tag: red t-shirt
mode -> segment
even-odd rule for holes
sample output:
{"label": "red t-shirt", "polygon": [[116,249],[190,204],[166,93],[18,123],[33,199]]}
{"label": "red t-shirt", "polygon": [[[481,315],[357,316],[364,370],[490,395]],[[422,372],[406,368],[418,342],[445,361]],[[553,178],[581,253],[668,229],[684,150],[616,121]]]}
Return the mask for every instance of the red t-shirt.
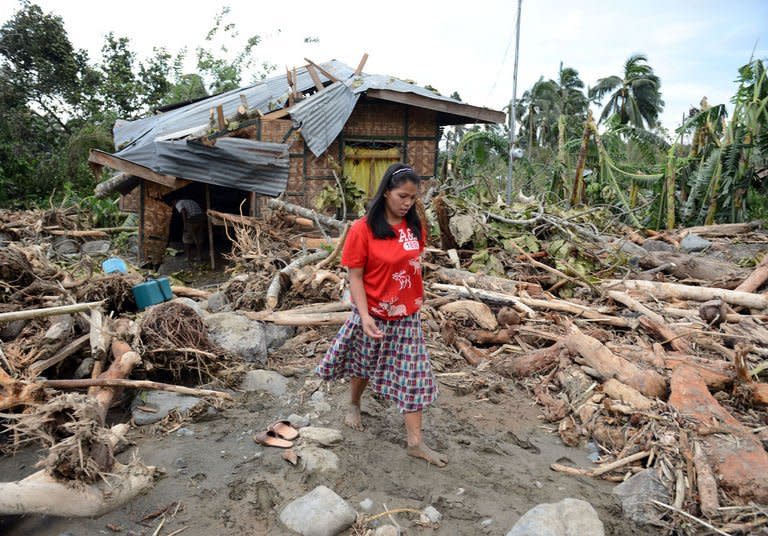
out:
{"label": "red t-shirt", "polygon": [[380,239],[375,238],[367,222],[367,218],[363,217],[354,222],[348,233],[342,255],[341,264],[349,268],[363,268],[363,281],[370,315],[384,319],[395,319],[413,314],[420,309],[423,299],[423,285],[421,272],[420,255],[424,248],[424,231],[421,240],[417,239],[404,220],[393,228],[396,238]]}

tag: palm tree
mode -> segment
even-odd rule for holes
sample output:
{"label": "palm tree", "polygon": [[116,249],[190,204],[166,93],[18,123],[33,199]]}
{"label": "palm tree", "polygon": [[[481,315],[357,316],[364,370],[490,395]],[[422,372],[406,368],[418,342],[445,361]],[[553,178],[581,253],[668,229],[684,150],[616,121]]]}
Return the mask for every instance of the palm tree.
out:
{"label": "palm tree", "polygon": [[660,79],[655,74],[652,67],[647,63],[647,57],[641,53],[629,57],[625,63],[623,76],[611,76],[599,79],[595,87],[591,88],[589,92],[589,97],[599,103],[605,95],[610,95],[608,101],[603,108],[598,124],[613,115],[618,116],[618,120],[621,125],[630,124],[638,128],[653,128],[664,105],[660,91]]}

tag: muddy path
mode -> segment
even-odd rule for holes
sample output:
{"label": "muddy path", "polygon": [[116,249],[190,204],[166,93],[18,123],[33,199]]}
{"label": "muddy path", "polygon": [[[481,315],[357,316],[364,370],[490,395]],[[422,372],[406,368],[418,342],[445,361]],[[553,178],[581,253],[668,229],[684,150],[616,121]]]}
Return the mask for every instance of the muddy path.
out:
{"label": "muddy path", "polygon": [[[354,431],[341,425],[346,406],[347,385],[341,382],[321,387],[312,399],[307,394],[317,386],[308,361],[302,371],[291,377],[284,395],[277,397],[264,393],[244,393],[228,408],[203,410],[201,416],[169,433],[148,427],[132,429],[133,447],[119,456],[125,461],[137,450],[144,463],[164,468],[165,474],[150,492],[97,519],[64,519],[38,516],[0,517],[0,533],[10,536],[35,535],[45,536],[111,534],[152,535],[162,522],[158,535],[182,534],[189,535],[291,534],[277,519],[282,506],[322,484],[334,490],[362,513],[359,503],[368,498],[374,503],[369,515],[390,509],[436,507],[444,517],[438,529],[419,527],[413,514],[399,514],[394,517],[407,534],[506,534],[520,516],[535,505],[571,497],[586,500],[594,506],[606,527],[606,534],[654,534],[658,532],[629,526],[611,495],[612,484],[599,480],[564,475],[550,470],[550,464],[557,461],[590,467],[586,450],[564,446],[553,427],[540,419],[540,412],[527,392],[507,381],[503,390],[484,400],[476,392],[461,396],[443,384],[438,402],[425,413],[425,440],[450,457],[449,465],[441,470],[404,455],[405,436],[402,418],[394,407],[365,395],[363,401],[364,431]],[[312,425],[339,429],[345,439],[331,449],[339,458],[339,471],[331,473],[306,472],[282,459],[283,450],[256,445],[250,437],[270,422],[293,413],[310,416]],[[38,453],[30,447],[14,456],[0,459],[0,474],[8,481],[32,473]]]}

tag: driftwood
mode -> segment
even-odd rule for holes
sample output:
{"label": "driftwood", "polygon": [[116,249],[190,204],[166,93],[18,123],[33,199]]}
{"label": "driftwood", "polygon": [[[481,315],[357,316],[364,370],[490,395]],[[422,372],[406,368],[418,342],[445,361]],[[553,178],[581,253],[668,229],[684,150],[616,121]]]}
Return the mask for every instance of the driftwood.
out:
{"label": "driftwood", "polygon": [[90,339],[91,356],[94,360],[94,364],[93,373],[94,377],[98,376],[103,370],[107,354],[111,341],[111,335],[107,327],[110,320],[105,321],[103,314],[97,307],[91,310],[89,341]]}
{"label": "driftwood", "polygon": [[539,295],[544,292],[538,284],[521,281],[511,280],[506,278],[474,273],[464,270],[435,266],[434,273],[440,281],[451,284],[460,285],[467,285],[471,287],[486,290],[497,291],[517,295],[521,290],[525,290],[529,295]]}
{"label": "driftwood", "polygon": [[[710,363],[705,364],[695,362],[689,357],[682,358],[668,357],[665,360],[666,369],[674,370],[682,366],[689,367],[695,370],[704,383],[710,388],[714,390],[721,390],[733,384],[735,380],[735,374],[732,369],[726,371],[724,366],[715,369]],[[721,362],[725,365],[729,364]]]}
{"label": "driftwood", "polygon": [[481,363],[487,359],[487,357],[484,352],[474,347],[470,342],[465,339],[460,337],[456,337],[454,344],[463,358],[472,366],[476,367]]}
{"label": "driftwood", "polygon": [[700,301],[706,301],[718,298],[732,305],[739,305],[753,309],[763,310],[768,308],[768,296],[731,290],[708,287],[695,287],[681,284],[638,280],[607,280],[602,283],[602,288],[609,289],[624,288],[642,293],[649,293],[660,299],[676,299]]}
{"label": "driftwood", "polygon": [[635,461],[648,457],[650,455],[650,451],[641,451],[621,459],[603,465],[596,469],[588,470],[576,468],[557,463],[553,463],[550,467],[556,471],[574,475],[596,477],[624,466]]}
{"label": "driftwood", "polygon": [[470,341],[474,344],[487,345],[499,345],[511,343],[512,335],[508,329],[501,329],[497,331],[469,329],[463,329],[462,334]]}
{"label": "driftwood", "polygon": [[15,311],[4,313],[0,313],[0,323],[5,322],[9,322],[17,320],[24,320],[80,312],[89,310],[91,308],[99,306],[102,302],[90,302],[61,306],[50,307],[30,310]]}
{"label": "driftwood", "polygon": [[344,223],[335,219],[318,213],[312,210],[296,205],[288,203],[275,199],[270,199],[267,203],[268,208],[283,210],[289,213],[297,215],[308,219],[312,221],[316,221],[325,226],[341,231],[343,231]]}
{"label": "driftwood", "polygon": [[305,326],[316,325],[342,325],[350,316],[350,312],[301,313],[286,311],[264,311],[262,312],[245,312],[244,315],[253,320],[269,322],[279,325]]}
{"label": "driftwood", "polygon": [[283,286],[283,277],[290,277],[296,270],[302,267],[316,262],[328,256],[329,252],[325,250],[321,250],[316,252],[302,256],[294,260],[287,266],[276,273],[271,282],[266,293],[265,306],[266,310],[274,310],[278,303]]}
{"label": "driftwood", "polygon": [[127,388],[153,390],[160,390],[194,396],[208,396],[232,401],[232,397],[229,393],[205,389],[187,387],[145,380],[133,380],[122,378],[104,378],[61,380],[42,380],[38,383],[44,386],[60,389],[103,388],[104,391],[110,391],[114,388]]}
{"label": "driftwood", "polygon": [[345,243],[351,224],[346,224],[333,250],[330,255],[323,259],[317,264],[315,268],[319,270],[324,268],[334,262],[341,252]]}
{"label": "driftwood", "polygon": [[9,376],[0,366],[0,410],[6,409],[19,406],[36,404],[43,396],[42,388],[39,384],[22,381]]}
{"label": "driftwood", "polygon": [[646,411],[651,409],[652,405],[652,401],[648,398],[642,395],[639,391],[613,378],[609,378],[603,385],[603,392],[614,400],[618,400],[623,403],[628,405],[632,408],[639,411]]}
{"label": "driftwood", "polygon": [[455,293],[464,298],[478,298],[488,302],[513,306],[519,304],[536,309],[545,309],[571,313],[590,320],[618,327],[633,328],[637,326],[637,320],[615,317],[599,313],[585,306],[566,301],[552,298],[548,299],[535,299],[512,296],[508,294],[480,289],[437,283],[433,283],[430,288]]}
{"label": "driftwood", "polygon": [[[95,380],[106,380],[123,379],[128,377],[135,366],[141,362],[141,359],[137,352],[132,351],[129,345],[125,342],[116,340],[112,342],[111,348],[113,356],[113,361],[109,368]],[[92,386],[89,390],[88,394],[96,399],[101,409],[102,423],[113,401],[120,391],[113,386]],[[70,381],[94,381],[94,379],[89,380],[67,380]]]}
{"label": "driftwood", "polygon": [[755,293],[768,279],[768,254],[766,254],[762,260],[750,275],[735,288],[736,291]]}
{"label": "driftwood", "polygon": [[751,221],[753,222],[724,224],[716,224],[690,227],[682,229],[679,234],[680,239],[689,234],[696,234],[702,236],[716,237],[720,236],[725,237],[731,237],[738,234],[748,233],[760,228],[763,222],[758,221]]}
{"label": "driftwood", "polygon": [[494,314],[486,304],[481,302],[470,300],[458,300],[443,305],[439,308],[440,312],[454,316],[459,319],[470,319],[481,328],[487,330],[494,330],[498,328],[498,322]]}
{"label": "driftwood", "polygon": [[658,322],[646,316],[642,316],[638,319],[640,324],[649,332],[662,340],[662,343],[667,343],[676,351],[691,355],[693,352],[687,340],[674,331],[675,330],[664,322]]}
{"label": "driftwood", "polygon": [[517,377],[526,378],[553,367],[558,361],[563,350],[564,346],[562,342],[558,342],[548,347],[525,354],[504,355],[504,357],[496,359],[492,362],[492,367],[495,372],[508,377]]}
{"label": "driftwood", "polygon": [[711,286],[722,288],[735,288],[738,281],[743,280],[747,275],[745,270],[733,264],[706,257],[700,257],[678,252],[650,252],[639,259],[640,267],[648,268],[664,267],[663,271],[679,279],[692,279],[709,282]]}
{"label": "driftwood", "polygon": [[577,327],[572,325],[565,340],[566,347],[575,354],[581,356],[580,361],[589,367],[591,375],[595,376],[602,380],[614,378],[636,389],[641,393],[652,398],[663,397],[666,393],[666,382],[663,376],[652,370],[643,369],[621,357],[614,354],[599,341],[581,332]]}
{"label": "driftwood", "polygon": [[[710,393],[705,382],[694,368],[687,366],[679,366],[673,372],[671,379],[671,394],[668,403],[685,417],[690,419],[699,427],[700,431],[706,431],[714,425],[719,433],[706,435],[702,441],[707,460],[717,475],[718,484],[728,493],[738,497],[742,500],[763,503],[768,502],[768,481],[765,477],[768,472],[768,455],[759,440],[718,402]],[[723,435],[732,435],[736,438]]]}
{"label": "driftwood", "polygon": [[651,310],[644,305],[633,298],[626,293],[614,290],[611,290],[606,293],[610,298],[624,305],[631,310],[646,316],[655,322],[662,324],[665,322],[663,317],[659,314]]}
{"label": "driftwood", "polygon": [[707,460],[702,447],[699,443],[694,443],[694,464],[696,471],[696,481],[699,494],[699,502],[702,513],[707,517],[712,518],[718,513],[719,505],[717,485],[712,469]]}
{"label": "driftwood", "polygon": [[211,292],[189,287],[177,285],[173,285],[171,288],[174,295],[194,299],[208,299],[212,294]]}
{"label": "driftwood", "polygon": [[[106,480],[93,484],[76,486],[56,479],[44,470],[39,471],[19,481],[0,483],[0,515],[13,515],[38,514],[67,517],[98,517],[122,505],[152,486],[156,469],[136,462],[127,465],[115,464]],[[111,442],[113,447],[127,430],[128,425],[122,424],[114,427]]]}
{"label": "driftwood", "polygon": [[63,361],[70,356],[76,353],[88,343],[89,339],[89,335],[86,334],[72,341],[53,356],[47,359],[35,362],[27,367],[27,376],[33,378],[49,368]]}

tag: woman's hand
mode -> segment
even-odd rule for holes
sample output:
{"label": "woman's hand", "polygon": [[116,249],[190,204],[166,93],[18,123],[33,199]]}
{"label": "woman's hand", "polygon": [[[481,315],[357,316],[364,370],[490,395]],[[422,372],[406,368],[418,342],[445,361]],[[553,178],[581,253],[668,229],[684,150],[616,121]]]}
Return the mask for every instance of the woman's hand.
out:
{"label": "woman's hand", "polygon": [[378,327],[373,317],[368,314],[365,318],[361,318],[361,322],[364,333],[368,336],[373,338],[378,339],[382,338],[384,334]]}

